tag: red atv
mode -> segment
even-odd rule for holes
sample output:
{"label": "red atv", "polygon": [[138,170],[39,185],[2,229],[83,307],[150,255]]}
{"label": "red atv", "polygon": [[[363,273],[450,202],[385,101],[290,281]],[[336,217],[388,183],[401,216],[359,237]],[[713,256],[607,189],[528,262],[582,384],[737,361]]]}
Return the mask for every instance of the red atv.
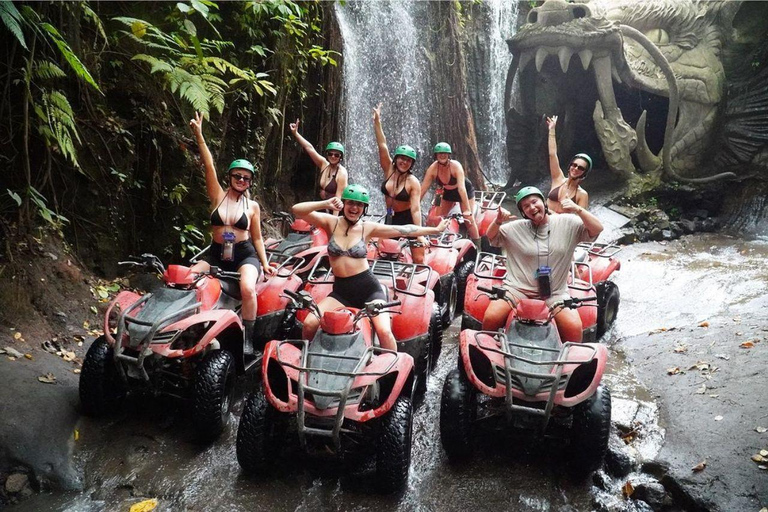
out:
{"label": "red atv", "polygon": [[[569,290],[592,294],[597,296],[597,305],[596,320],[584,324],[585,328],[584,341],[595,341],[601,338],[615,321],[619,306],[620,294],[617,285],[609,279],[621,266],[620,261],[614,256],[620,251],[620,247],[612,244],[592,243],[584,243],[577,246],[569,279]],[[505,257],[499,255],[483,252],[478,255],[472,275],[468,278],[467,283],[461,329],[480,329],[485,311],[489,302],[488,295],[478,292],[478,287],[491,287],[502,283],[506,275]],[[578,276],[574,281],[573,276]]]}
{"label": "red atv", "polygon": [[[489,191],[474,191],[475,208],[472,216],[478,227],[479,235],[483,240],[483,247],[487,246],[487,239],[484,238],[488,228],[496,218],[500,207],[506,196],[505,192]],[[447,231],[451,233],[459,234],[465,238],[469,237],[461,210],[460,204],[456,203],[445,217],[450,219]],[[442,218],[438,213],[438,208],[442,200],[443,190],[441,186],[435,194],[432,204],[428,213],[426,226],[437,226]]]}
{"label": "red atv", "polygon": [[[369,303],[363,309],[343,308],[327,312],[320,317],[320,327],[313,340],[299,340],[271,341],[265,348],[262,370],[262,386],[247,397],[238,430],[236,447],[238,462],[246,472],[264,474],[278,458],[289,428],[294,426],[301,446],[305,452],[321,455],[332,454],[342,459],[372,454],[375,458],[376,484],[382,492],[391,492],[403,487],[407,480],[410,461],[412,430],[412,411],[411,396],[414,384],[414,361],[409,354],[379,348],[370,318],[401,304],[396,301],[387,303]],[[320,311],[309,292],[303,291],[299,293],[285,292],[293,299],[295,308],[320,316]]]}
{"label": "red atv", "polygon": [[[550,308],[541,300],[523,299],[511,310],[504,330],[490,331],[462,330],[460,337],[460,359],[457,367],[447,375],[441,399],[440,428],[442,445],[451,461],[466,459],[472,454],[472,438],[481,425],[491,425],[496,421],[500,422],[499,429],[506,430],[509,426],[543,436],[568,439],[572,466],[588,473],[599,466],[607,450],[611,421],[611,402],[609,389],[601,383],[607,357],[607,347],[598,343],[561,342],[554,316],[562,308],[578,308],[586,329],[594,329],[596,297],[579,290],[572,290],[572,297]],[[482,286],[477,289],[492,300],[508,300],[502,287],[489,288]]]}
{"label": "red atv", "polygon": [[[109,305],[104,318],[104,334],[95,340],[86,354],[79,383],[81,404],[85,414],[100,415],[118,405],[129,392],[146,392],[191,400],[193,424],[203,438],[210,440],[218,436],[226,426],[234,392],[235,375],[259,368],[258,360],[246,361],[243,355],[243,324],[238,314],[241,304],[238,272],[223,272],[214,266],[208,272],[192,273],[189,267],[171,264],[166,270],[157,256],[146,254],[136,260],[120,263],[158,272],[163,275],[165,286],[142,296],[131,291],[121,291]],[[276,275],[257,285],[259,295],[257,325],[262,329],[262,336],[276,337],[263,326],[281,327],[281,321],[272,317],[282,317],[288,299],[280,296],[285,288],[296,289],[302,284],[298,277],[278,266]]]}
{"label": "red atv", "polygon": [[[396,314],[392,315],[392,330],[398,345],[398,351],[409,354],[414,358],[416,369],[416,389],[421,394],[426,388],[426,381],[430,370],[434,365],[434,346],[441,347],[443,331],[440,310],[430,285],[436,281],[436,275],[429,266],[421,264],[411,264],[393,261],[369,260],[372,272],[386,289],[388,298],[400,301],[401,305],[395,309]],[[321,258],[315,265],[308,276],[305,288],[318,303],[332,292],[334,277],[326,258]],[[301,322],[307,317],[308,310],[300,310],[296,317]]]}
{"label": "red atv", "polygon": [[295,219],[289,212],[274,212],[273,219],[281,224],[283,239],[267,238],[264,243],[266,250],[287,256],[294,256],[298,258],[302,258],[304,262],[300,267],[295,269],[296,274],[304,277],[321,254],[322,250],[328,243],[328,237],[325,231],[317,228],[302,219]]}

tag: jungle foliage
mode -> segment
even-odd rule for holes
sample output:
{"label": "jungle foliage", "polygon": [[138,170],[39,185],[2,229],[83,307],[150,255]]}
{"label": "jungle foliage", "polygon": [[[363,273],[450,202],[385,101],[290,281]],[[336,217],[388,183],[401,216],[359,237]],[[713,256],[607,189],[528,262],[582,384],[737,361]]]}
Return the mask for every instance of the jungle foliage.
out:
{"label": "jungle foliage", "polygon": [[186,256],[204,243],[203,228],[208,206],[195,143],[186,125],[196,110],[206,114],[205,135],[221,170],[232,158],[249,158],[259,169],[254,190],[261,199],[277,197],[276,185],[282,171],[280,158],[266,148],[279,145],[286,109],[297,109],[320,93],[322,85],[311,77],[327,66],[335,66],[336,53],[324,47],[323,23],[325,3],[284,0],[229,2],[190,0],[175,2],[9,2],[0,0],[0,57],[4,65],[1,79],[0,131],[3,184],[0,188],[0,220],[6,240],[44,228],[62,233],[82,252],[92,252],[105,262],[131,251],[155,251],[170,257]]}

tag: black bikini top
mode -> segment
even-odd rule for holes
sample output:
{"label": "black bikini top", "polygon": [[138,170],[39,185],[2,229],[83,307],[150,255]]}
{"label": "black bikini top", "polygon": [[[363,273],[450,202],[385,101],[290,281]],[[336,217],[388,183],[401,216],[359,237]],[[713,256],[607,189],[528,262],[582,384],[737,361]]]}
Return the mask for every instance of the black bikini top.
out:
{"label": "black bikini top", "polygon": [[[327,246],[327,251],[330,256],[338,257],[339,256],[346,256],[361,259],[367,257],[367,248],[364,235],[364,223],[363,226],[363,236],[357,243],[348,249],[343,249],[338,245],[333,236],[332,235]],[[338,226],[339,220],[336,221],[333,232],[335,232],[336,227]]]}
{"label": "black bikini top", "polygon": [[[386,185],[394,174],[399,171],[393,171],[384,181],[381,186],[381,190],[385,197],[389,197],[396,201],[406,202],[410,201],[410,197],[404,184],[402,189],[394,196],[389,195]],[[398,176],[395,183],[395,187],[396,189],[399,181]]]}
{"label": "black bikini top", "polygon": [[[210,218],[211,226],[228,226],[223,221],[221,216],[219,212],[219,208],[226,198],[226,194],[225,196],[216,208],[211,214]],[[237,220],[233,226],[235,228],[243,230],[247,230],[249,226],[249,220],[247,215],[246,206],[247,199],[243,206],[243,213],[241,217]]]}

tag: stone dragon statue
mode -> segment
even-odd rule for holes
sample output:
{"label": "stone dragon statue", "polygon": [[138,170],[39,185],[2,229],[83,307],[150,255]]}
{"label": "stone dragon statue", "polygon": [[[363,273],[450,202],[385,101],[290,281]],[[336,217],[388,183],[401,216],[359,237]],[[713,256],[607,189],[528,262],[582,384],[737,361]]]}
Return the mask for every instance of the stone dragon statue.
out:
{"label": "stone dragon statue", "polygon": [[[765,86],[766,66],[759,61],[751,76],[743,79],[740,92],[727,81],[722,47],[734,38],[733,20],[745,4],[758,2],[690,0],[596,0],[586,3],[568,3],[562,0],[548,0],[528,12],[526,22],[507,43],[514,57],[507,76],[505,103],[508,131],[507,148],[514,179],[532,180],[546,174],[545,124],[542,116],[558,114],[558,149],[565,158],[583,150],[592,154],[601,165],[621,174],[635,190],[652,188],[664,179],[686,183],[703,183],[738,177],[732,172],[721,172],[727,168],[737,169],[767,153],[768,131],[768,90]],[[740,104],[736,110],[727,106],[727,100]],[[768,18],[768,10],[756,11]],[[757,27],[764,31],[768,21]]]}

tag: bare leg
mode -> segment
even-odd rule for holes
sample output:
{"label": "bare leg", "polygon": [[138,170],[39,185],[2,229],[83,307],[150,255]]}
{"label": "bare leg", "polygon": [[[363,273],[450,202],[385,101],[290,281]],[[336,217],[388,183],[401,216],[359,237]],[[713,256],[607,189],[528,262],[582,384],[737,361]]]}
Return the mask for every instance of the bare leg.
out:
{"label": "bare leg", "polygon": [[257,315],[257,296],[255,287],[260,274],[259,270],[253,265],[247,264],[239,267],[238,272],[240,272],[240,288],[242,300],[242,304],[241,313],[243,320],[255,320]]}
{"label": "bare leg", "polygon": [[390,314],[386,313],[382,313],[372,319],[376,333],[382,348],[397,351],[397,346],[395,337],[391,329],[391,321]]}
{"label": "bare leg", "polygon": [[562,341],[580,342],[582,341],[583,329],[581,318],[576,310],[565,308],[555,315],[555,321]]}
{"label": "bare leg", "polygon": [[482,325],[483,330],[494,331],[505,327],[506,320],[512,308],[508,302],[504,300],[495,300],[490,302],[490,303],[484,314]]}

